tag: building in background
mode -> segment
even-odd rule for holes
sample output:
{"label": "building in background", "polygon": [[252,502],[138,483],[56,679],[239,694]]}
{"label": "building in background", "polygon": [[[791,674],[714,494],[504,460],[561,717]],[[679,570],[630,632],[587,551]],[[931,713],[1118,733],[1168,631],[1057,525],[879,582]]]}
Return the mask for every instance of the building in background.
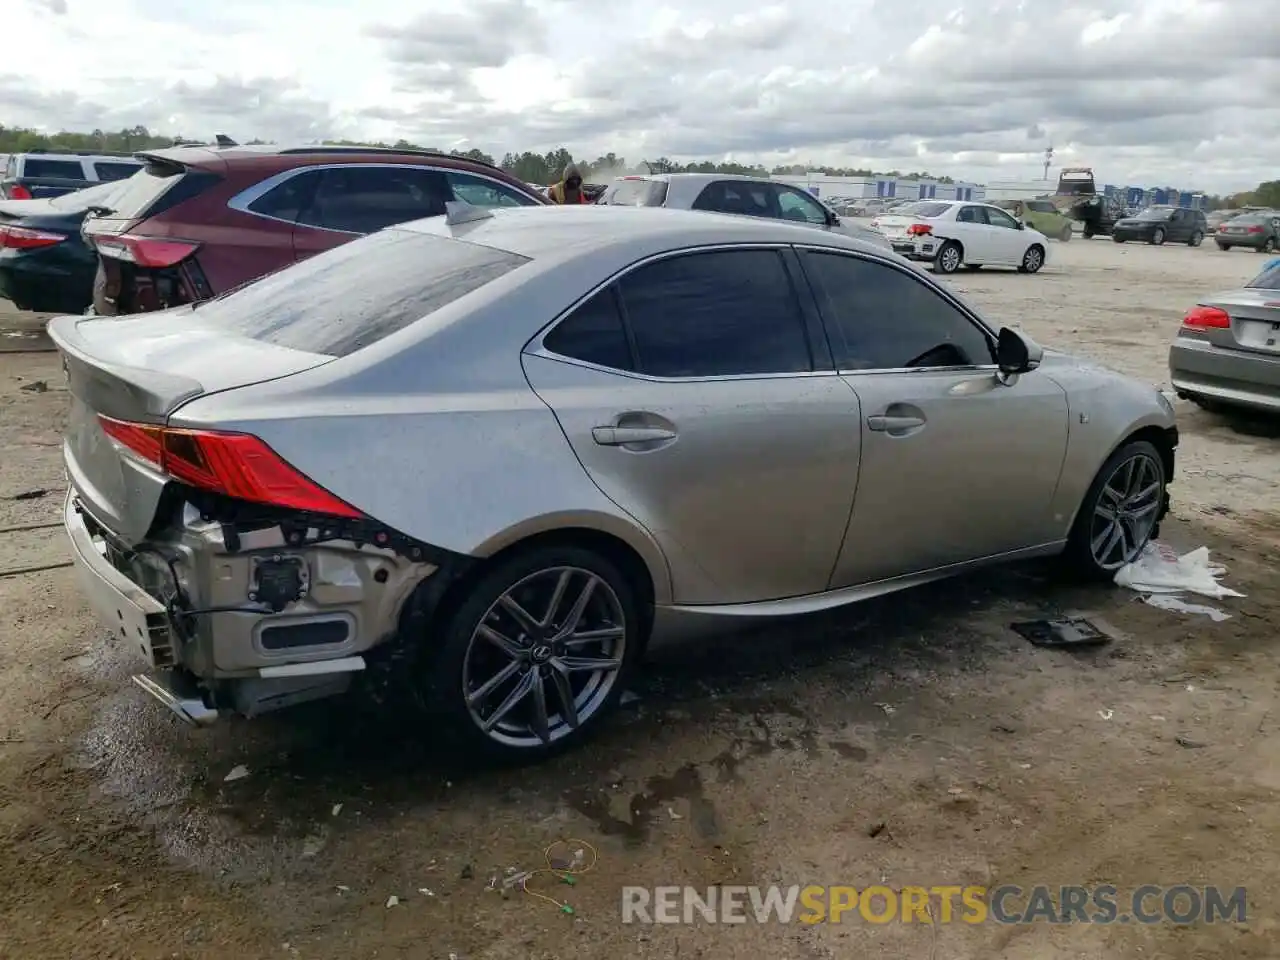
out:
{"label": "building in background", "polygon": [[965,182],[944,183],[933,179],[894,178],[881,176],[857,177],[830,176],[815,173],[801,176],[777,176],[773,178],[805,189],[821,199],[839,198],[856,199],[913,199],[984,200],[984,187],[980,184]]}
{"label": "building in background", "polygon": [[[1205,209],[1208,200],[1203,192],[1164,187],[1123,186],[1108,184],[1097,187],[1112,204],[1133,212],[1152,205],[1169,205],[1195,209]],[[1047,180],[993,180],[986,185],[986,199],[990,201],[1023,200],[1038,198],[1055,193],[1057,189],[1057,179]]]}

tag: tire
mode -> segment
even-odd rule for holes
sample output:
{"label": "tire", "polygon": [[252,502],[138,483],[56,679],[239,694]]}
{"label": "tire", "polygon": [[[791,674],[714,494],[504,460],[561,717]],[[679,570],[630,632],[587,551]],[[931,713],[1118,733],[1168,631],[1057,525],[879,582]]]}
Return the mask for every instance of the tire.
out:
{"label": "tire", "polygon": [[1218,249],[1224,252],[1229,252],[1232,246],[1233,245],[1217,242]]}
{"label": "tire", "polygon": [[959,269],[963,262],[963,251],[960,245],[954,241],[946,241],[936,254],[933,264],[934,272],[945,275],[953,274]]}
{"label": "tire", "polygon": [[[1157,536],[1168,481],[1163,460],[1157,448],[1150,441],[1136,440],[1123,445],[1109,457],[1098,472],[1084,497],[1071,531],[1063,558],[1069,573],[1087,580],[1110,582],[1120,567],[1136,558],[1148,542]],[[1149,515],[1144,512],[1140,523],[1135,519],[1127,525],[1120,519],[1108,521],[1102,512],[1117,503],[1130,512],[1150,509]],[[1114,544],[1111,538],[1118,526],[1125,530],[1123,543]],[[1141,465],[1134,468],[1142,472],[1130,475],[1125,472],[1131,462]],[[1158,486],[1153,495],[1141,496],[1153,482]],[[1117,500],[1116,490],[1123,491]]]}
{"label": "tire", "polygon": [[[481,574],[443,614],[423,663],[419,680],[427,709],[439,720],[450,746],[459,748],[464,756],[479,756],[498,761],[536,761],[584,743],[616,706],[639,659],[647,628],[636,590],[610,559],[595,550],[570,544],[548,544],[512,554]],[[564,648],[563,630],[588,581],[592,584],[582,621],[593,631],[616,630],[618,635]],[[566,670],[569,658],[583,662],[590,657],[606,665],[600,672]],[[542,618],[543,625],[518,620],[504,600],[514,599],[530,618]],[[567,575],[556,609],[549,610],[557,582]],[[576,724],[564,716],[565,690],[577,716]],[[487,731],[484,726],[503,706],[508,708]],[[491,684],[490,694],[473,701],[474,695]],[[511,702],[520,687],[525,692]]]}
{"label": "tire", "polygon": [[1153,232],[1149,241],[1150,245],[1163,245],[1165,241],[1165,231],[1161,228],[1156,228]]}
{"label": "tire", "polygon": [[1192,247],[1196,247],[1200,246],[1204,238],[1203,233],[1197,229],[1191,236],[1188,241],[1188,245]]}
{"label": "tire", "polygon": [[1062,242],[1068,242],[1072,239],[1073,233],[1073,228],[1069,225],[1065,225],[1059,235],[1058,239]]}
{"label": "tire", "polygon": [[1096,235],[1094,230],[1087,226],[1083,229],[1082,234],[1084,239],[1092,239]]}
{"label": "tire", "polygon": [[1125,239],[1115,235],[1113,235],[1112,238],[1114,243],[1121,244],[1125,242]]}
{"label": "tire", "polygon": [[1274,253],[1277,248],[1276,241],[1272,238],[1267,238],[1260,249],[1259,252],[1266,254]]}
{"label": "tire", "polygon": [[1018,269],[1020,273],[1033,274],[1038,272],[1044,264],[1045,250],[1037,243],[1030,246],[1025,252]]}

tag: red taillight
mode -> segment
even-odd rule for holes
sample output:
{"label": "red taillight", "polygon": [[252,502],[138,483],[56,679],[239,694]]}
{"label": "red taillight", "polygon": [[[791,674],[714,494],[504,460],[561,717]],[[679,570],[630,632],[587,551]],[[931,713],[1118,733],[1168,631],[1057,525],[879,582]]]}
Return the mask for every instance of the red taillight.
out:
{"label": "red taillight", "polygon": [[0,248],[21,249],[33,249],[51,246],[63,241],[66,237],[60,234],[13,226],[0,226]]}
{"label": "red taillight", "polygon": [[20,184],[13,184],[8,189],[8,199],[21,200],[33,199],[33,195],[29,189]]}
{"label": "red taillight", "polygon": [[102,430],[110,437],[164,473],[191,486],[247,501],[347,518],[361,518],[361,512],[323,489],[291,466],[260,439],[249,434],[170,428],[122,421],[99,415]]}
{"label": "red taillight", "polygon": [[186,241],[123,235],[105,235],[92,238],[95,246],[102,255],[132,263],[148,268],[165,268],[174,266],[196,252],[200,244]]}
{"label": "red taillight", "polygon": [[909,236],[921,236],[930,235],[932,230],[931,226],[926,224],[917,223],[910,226],[906,231]]}
{"label": "red taillight", "polygon": [[1196,306],[1187,312],[1183,320],[1183,326],[1196,329],[1229,329],[1231,324],[1230,317],[1228,313],[1218,308],[1202,306]]}
{"label": "red taillight", "polygon": [[1247,232],[1251,234],[1260,234],[1264,232],[1263,226],[1258,225],[1248,227]]}

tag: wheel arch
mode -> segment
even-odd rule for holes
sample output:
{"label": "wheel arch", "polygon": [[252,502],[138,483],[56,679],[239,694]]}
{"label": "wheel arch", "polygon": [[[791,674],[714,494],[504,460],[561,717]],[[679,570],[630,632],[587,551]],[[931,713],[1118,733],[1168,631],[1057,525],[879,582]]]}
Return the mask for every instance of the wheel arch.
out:
{"label": "wheel arch", "polygon": [[540,525],[535,521],[491,539],[461,568],[449,571],[441,570],[423,580],[404,604],[400,619],[401,634],[410,639],[429,636],[433,625],[449,614],[478,580],[496,564],[521,553],[556,544],[576,546],[594,550],[616,565],[636,591],[642,618],[641,643],[646,646],[651,630],[655,603],[671,602],[670,574],[665,559],[656,544],[635,532],[618,531],[618,523],[607,524],[590,515],[576,518],[576,522],[565,522]]}
{"label": "wheel arch", "polygon": [[[1166,488],[1173,478],[1176,460],[1176,448],[1178,444],[1178,427],[1148,422],[1133,425],[1121,435],[1121,439],[1108,448],[1096,463],[1081,491],[1081,495],[1073,505],[1067,530],[1071,530],[1074,526],[1087,491],[1103,467],[1120,449],[1135,441],[1146,441],[1151,443],[1159,453],[1165,472]],[[1161,520],[1168,509],[1168,495],[1166,490],[1165,501],[1161,509]]]}

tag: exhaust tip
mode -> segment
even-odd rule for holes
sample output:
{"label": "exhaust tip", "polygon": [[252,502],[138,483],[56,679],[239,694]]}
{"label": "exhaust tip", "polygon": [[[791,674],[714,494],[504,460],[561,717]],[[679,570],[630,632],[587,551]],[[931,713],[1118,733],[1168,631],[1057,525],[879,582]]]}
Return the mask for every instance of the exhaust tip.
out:
{"label": "exhaust tip", "polygon": [[181,720],[188,725],[200,727],[208,726],[217,721],[219,715],[217,709],[209,706],[199,694],[193,691],[180,690],[172,678],[140,674],[135,674],[131,678],[135,684],[154,699],[166,707]]}

